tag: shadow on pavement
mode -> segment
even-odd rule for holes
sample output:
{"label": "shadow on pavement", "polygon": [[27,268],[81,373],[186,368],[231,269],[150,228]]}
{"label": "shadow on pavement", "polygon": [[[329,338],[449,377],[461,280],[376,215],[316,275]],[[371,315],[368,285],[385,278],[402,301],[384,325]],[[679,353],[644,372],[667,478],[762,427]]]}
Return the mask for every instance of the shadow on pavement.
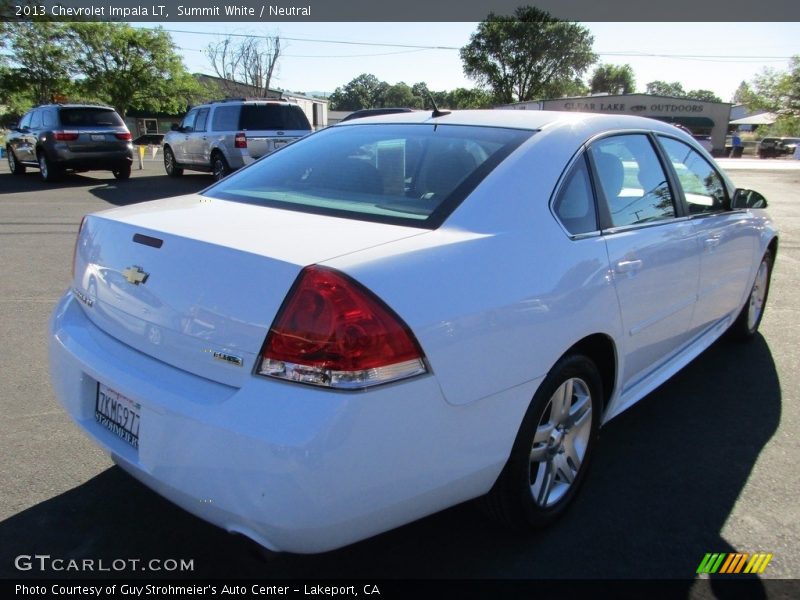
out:
{"label": "shadow on pavement", "polygon": [[[12,567],[15,555],[39,553],[76,558],[194,558],[194,577],[393,578],[536,578],[685,579],[686,595],[693,586],[718,588],[716,581],[691,581],[705,552],[751,552],[755,548],[733,548],[720,534],[760,454],[778,427],[781,416],[781,387],[768,345],[760,335],[749,345],[720,341],[662,387],[603,428],[593,468],[575,504],[556,526],[531,534],[499,528],[470,502],[341,550],[313,556],[279,555],[268,563],[256,559],[246,543],[192,517],[141,486],[115,467],[78,487],[24,511],[0,523],[0,576],[43,576],[39,573],[19,573]],[[766,595],[759,579],[743,575],[751,580],[747,597],[758,598]],[[58,573],[62,576],[86,577],[80,573]]]}
{"label": "shadow on pavement", "polygon": [[7,193],[41,192],[55,194],[61,189],[85,188],[88,193],[114,206],[123,206],[151,200],[186,194],[195,193],[211,185],[214,181],[211,176],[203,174],[191,174],[176,178],[169,177],[164,174],[138,174],[135,170],[132,177],[125,181],[117,181],[112,174],[100,171],[87,174],[69,173],[57,181],[49,183],[41,181],[38,171],[31,171],[22,176],[15,176],[9,173],[0,174],[0,195]]}

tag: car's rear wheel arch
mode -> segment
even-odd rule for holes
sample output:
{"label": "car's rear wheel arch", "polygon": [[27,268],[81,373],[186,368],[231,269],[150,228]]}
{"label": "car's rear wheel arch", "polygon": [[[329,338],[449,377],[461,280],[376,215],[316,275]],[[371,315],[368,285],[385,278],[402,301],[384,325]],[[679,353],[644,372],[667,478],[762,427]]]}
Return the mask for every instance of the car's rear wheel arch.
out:
{"label": "car's rear wheel arch", "polygon": [[618,360],[616,345],[611,337],[602,333],[596,333],[585,337],[569,348],[559,359],[566,355],[575,354],[583,355],[592,360],[597,367],[600,374],[603,388],[601,414],[608,406],[614,390],[617,378]]}

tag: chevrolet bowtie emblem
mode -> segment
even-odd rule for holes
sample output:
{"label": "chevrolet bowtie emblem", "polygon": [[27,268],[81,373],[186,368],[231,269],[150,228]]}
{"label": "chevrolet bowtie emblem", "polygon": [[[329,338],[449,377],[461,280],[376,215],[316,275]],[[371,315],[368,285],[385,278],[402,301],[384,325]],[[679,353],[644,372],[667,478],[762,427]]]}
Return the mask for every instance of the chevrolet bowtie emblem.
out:
{"label": "chevrolet bowtie emblem", "polygon": [[134,265],[133,267],[129,267],[122,271],[122,275],[126,278],[128,282],[135,285],[144,284],[149,276],[149,274],[144,272],[142,268]]}

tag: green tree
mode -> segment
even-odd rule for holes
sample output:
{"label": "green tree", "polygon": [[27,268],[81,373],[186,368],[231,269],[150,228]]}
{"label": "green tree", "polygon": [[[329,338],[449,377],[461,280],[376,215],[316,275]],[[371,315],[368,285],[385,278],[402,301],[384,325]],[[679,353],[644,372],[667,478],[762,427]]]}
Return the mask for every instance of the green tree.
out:
{"label": "green tree", "polygon": [[755,77],[749,85],[750,93],[745,103],[752,110],[766,110],[776,113],[778,117],[777,121],[764,132],[765,135],[784,135],[795,136],[800,135],[800,54],[791,58],[787,70],[765,69]]}
{"label": "green tree", "polygon": [[491,12],[472,35],[469,43],[460,50],[464,73],[483,87],[491,89],[497,101],[505,103],[557,96],[564,87],[564,82],[575,82],[596,60],[596,56],[592,51],[593,38],[588,29],[577,24],[556,19],[546,12],[530,6],[516,8],[513,16],[498,15]]}
{"label": "green tree", "polygon": [[493,98],[492,94],[484,90],[477,88],[468,89],[466,88],[457,88],[447,93],[446,101],[442,104],[446,107],[453,109],[468,109],[489,108],[493,103]]}
{"label": "green tree", "polygon": [[5,71],[2,84],[6,103],[14,96],[20,104],[39,104],[51,102],[54,96],[67,95],[71,92],[71,76],[75,71],[74,57],[67,45],[69,33],[67,27],[61,23],[42,21],[22,21],[7,24],[8,45],[11,51],[10,60],[10,68]]}
{"label": "green tree", "polygon": [[595,68],[589,83],[590,93],[594,94],[599,93],[606,93],[615,95],[632,93],[635,89],[635,78],[633,70],[630,65],[621,65],[601,64]]}
{"label": "green tree", "polygon": [[697,100],[707,102],[722,102],[722,99],[713,92],[713,91],[701,89],[693,90],[686,92],[685,97],[688,99]]}
{"label": "green tree", "polygon": [[169,112],[182,112],[186,106],[203,97],[206,91],[186,70],[168,33],[159,28],[151,29],[136,28],[124,23],[96,22],[72,23],[71,49],[77,68],[83,76],[79,87],[88,98],[95,98],[111,104],[123,118],[129,109]]}
{"label": "green tree", "polygon": [[403,82],[389,86],[386,90],[381,104],[386,107],[403,107],[416,108],[422,106],[421,99],[413,94],[412,88]]}
{"label": "green tree", "polygon": [[337,87],[330,97],[330,106],[331,110],[348,111],[353,111],[365,108],[373,108],[383,106],[386,91],[390,87],[388,83],[380,81],[375,75],[365,73],[358,76],[342,87]]}
{"label": "green tree", "polygon": [[747,105],[750,101],[753,93],[749,85],[746,81],[742,81],[734,93],[731,101],[735,104],[743,104]]}
{"label": "green tree", "polygon": [[668,82],[657,80],[646,84],[646,93],[653,95],[669,96],[681,98],[685,97],[686,94],[681,83],[677,82]]}

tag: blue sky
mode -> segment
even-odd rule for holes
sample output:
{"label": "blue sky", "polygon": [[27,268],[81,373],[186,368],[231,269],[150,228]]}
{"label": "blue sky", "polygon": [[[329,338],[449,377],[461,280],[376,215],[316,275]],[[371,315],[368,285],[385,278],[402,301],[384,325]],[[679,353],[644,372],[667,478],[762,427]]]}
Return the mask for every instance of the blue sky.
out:
{"label": "blue sky", "polygon": [[[227,33],[262,34],[281,34],[284,48],[275,85],[295,92],[331,91],[362,73],[371,73],[390,83],[426,81],[431,89],[440,90],[474,86],[463,74],[457,48],[465,45],[476,28],[476,23],[281,23],[277,28],[254,23],[167,23],[162,26],[170,32],[190,71],[212,73],[204,52],[209,43]],[[684,89],[710,89],[727,102],[741,81],[750,79],[765,67],[786,69],[789,56],[800,54],[800,23],[582,23],[594,33],[594,49],[605,63],[631,65],[635,71],[638,91],[643,91],[647,82],[657,79],[682,82]],[[441,47],[436,49],[421,49],[390,46],[343,44],[332,41]],[[179,33],[178,30],[204,33]]]}

